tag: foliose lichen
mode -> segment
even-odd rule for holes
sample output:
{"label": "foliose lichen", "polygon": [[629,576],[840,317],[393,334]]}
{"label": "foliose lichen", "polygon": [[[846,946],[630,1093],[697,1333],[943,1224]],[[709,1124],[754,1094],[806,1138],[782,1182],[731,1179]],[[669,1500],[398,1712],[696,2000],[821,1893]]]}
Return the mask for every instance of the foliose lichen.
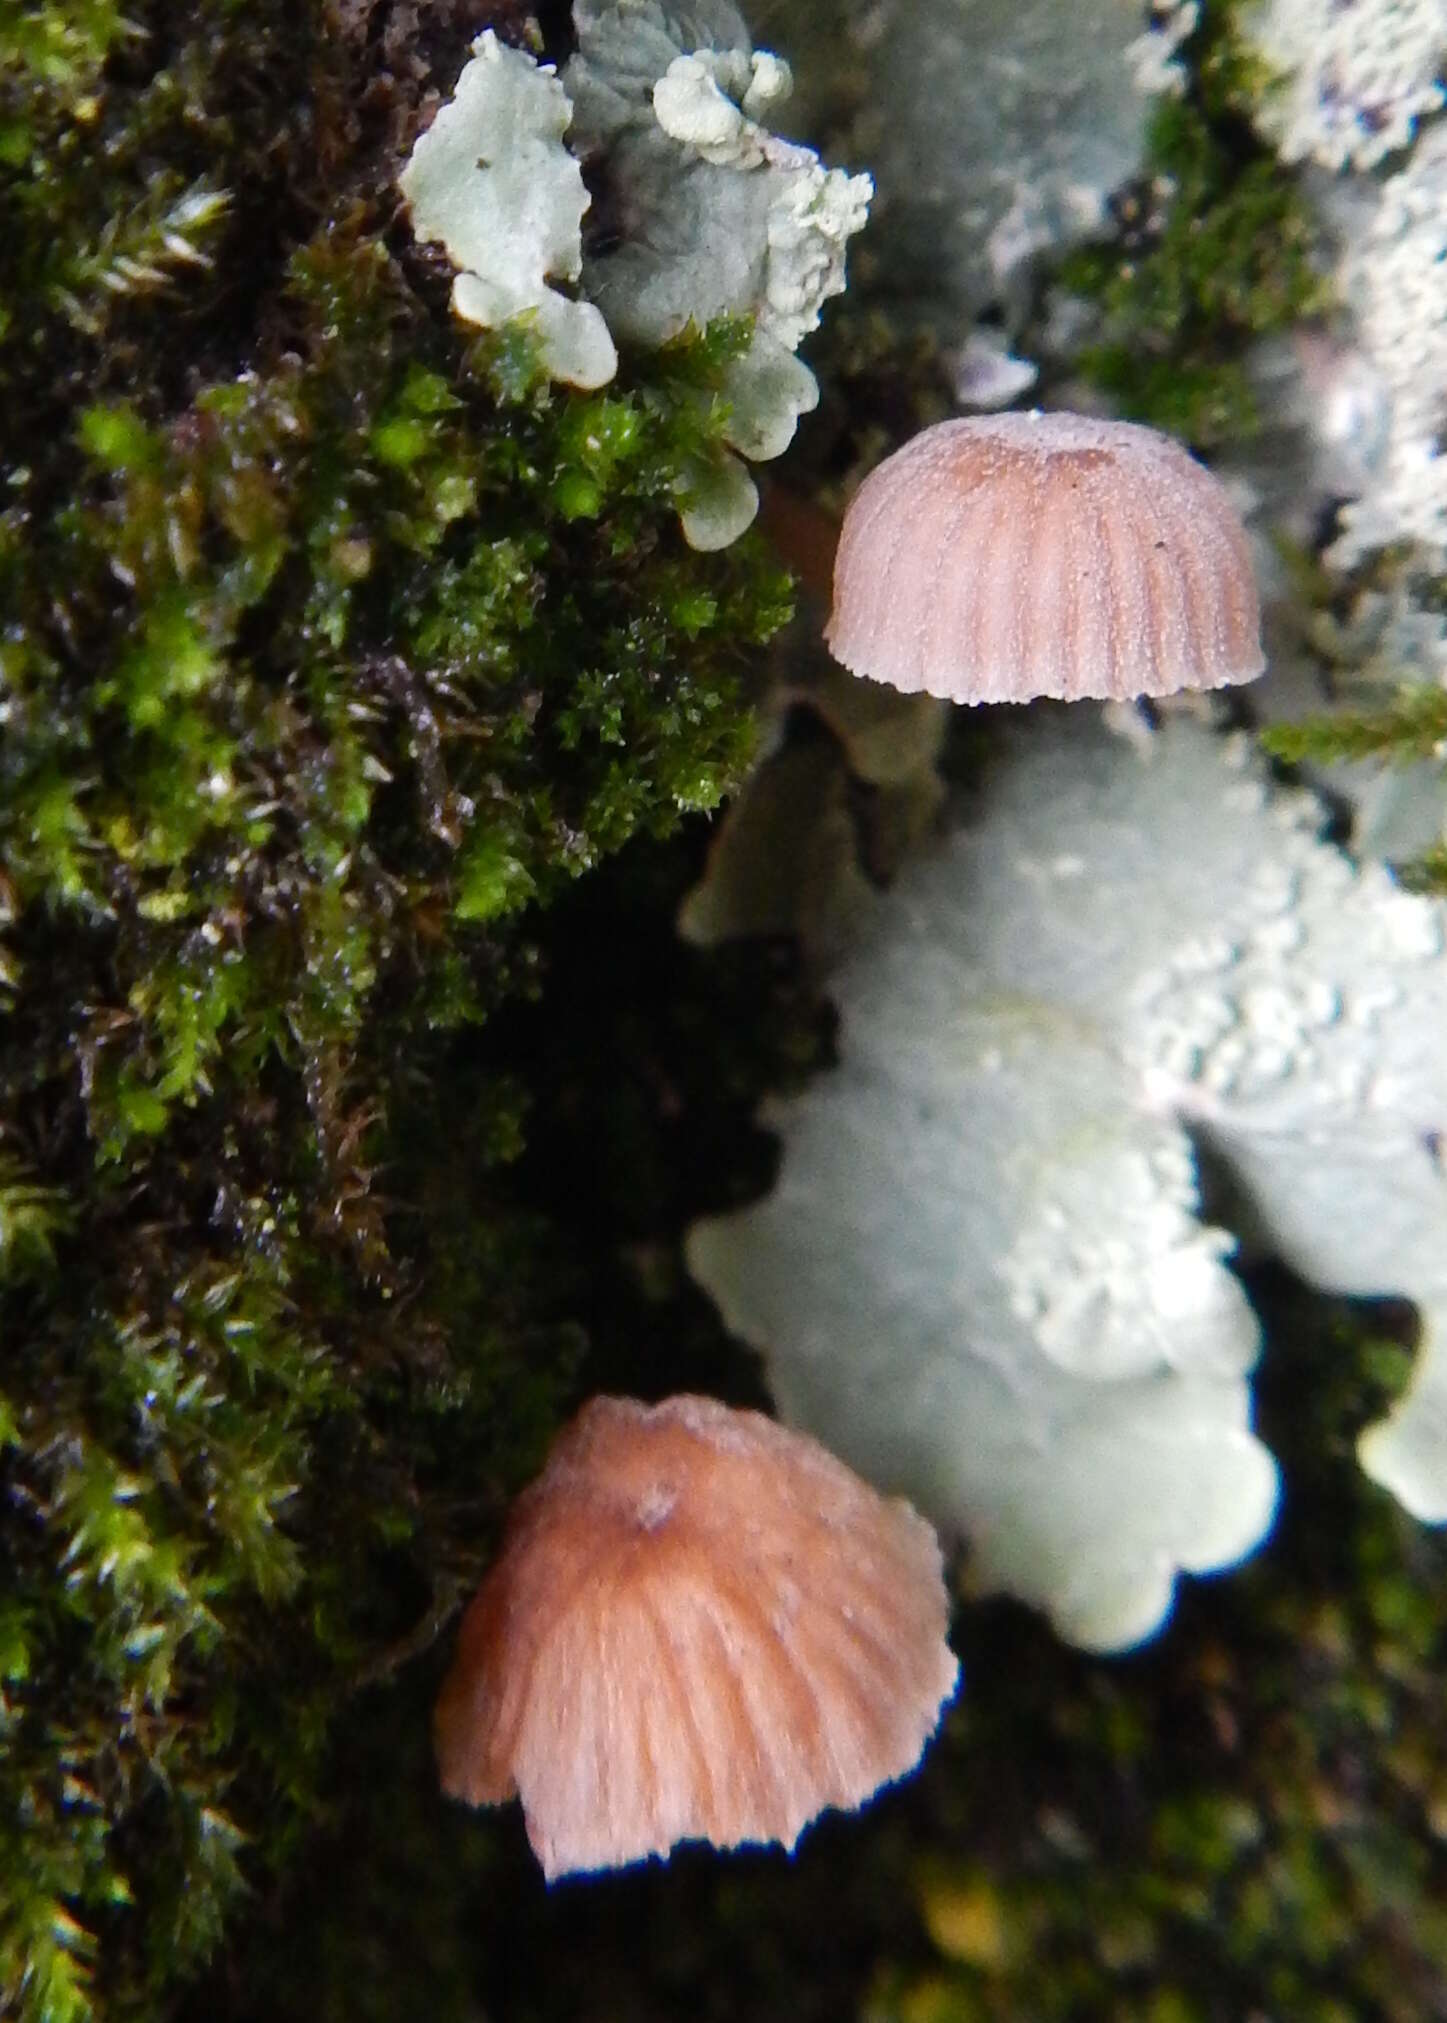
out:
{"label": "foliose lichen", "polygon": [[[653,0],[584,1],[575,11],[579,47],[564,75],[575,106],[574,143],[607,189],[612,243],[591,253],[582,283],[620,340],[652,349],[719,318],[751,320],[751,341],[726,372],[724,438],[743,458],[762,460],[779,456],[792,440],[797,418],[818,403],[818,384],[795,352],[818,323],[823,302],[843,290],[846,242],[864,226],[873,185],[870,177],[825,169],[812,150],[781,140],[762,123],[792,92],[790,67],[768,51],[752,50],[741,16],[726,0],[672,15]],[[712,457],[693,472],[683,495],[684,527],[695,546],[726,546],[753,519],[758,497],[739,460]]]}
{"label": "foliose lichen", "polygon": [[1240,13],[1242,35],[1273,74],[1261,90],[1256,118],[1288,162],[1311,158],[1332,169],[1373,167],[1411,142],[1418,120],[1443,105],[1442,67],[1447,58],[1447,24],[1437,0],[1255,0]]}
{"label": "foliose lichen", "polygon": [[1447,376],[1447,128],[1436,124],[1423,134],[1402,166],[1383,185],[1367,230],[1346,253],[1341,274],[1342,295],[1354,314],[1359,344],[1382,378],[1390,405],[1386,441],[1363,490],[1343,508],[1341,533],[1328,552],[1328,561],[1345,568],[1390,545],[1409,544],[1413,568],[1431,574],[1447,573],[1447,458],[1442,451],[1441,388]]}
{"label": "foliose lichen", "polygon": [[[1099,231],[1108,221],[1110,195],[1137,173],[1149,110],[1128,54],[1147,25],[1143,10],[1125,0],[1093,0],[1067,9],[1054,0],[849,0],[837,9],[803,12],[787,46],[797,51],[810,129],[871,164],[879,191],[870,290],[907,326],[929,323],[946,346],[959,344],[986,307],[1017,315],[1040,264]],[[765,32],[774,17],[759,15]]]}
{"label": "foliose lichen", "polygon": [[557,76],[522,51],[505,48],[490,29],[477,40],[452,97],[419,140],[398,182],[419,238],[442,241],[459,273],[453,285],[453,305],[461,318],[492,329],[530,311],[536,319],[541,359],[552,376],[589,389],[608,383],[617,371],[617,354],[600,311],[549,286],[550,279],[577,280],[582,262],[581,218],[589,202],[578,163],[562,143],[572,112]]}
{"label": "foliose lichen", "polygon": [[[678,491],[686,539],[703,551],[729,546],[753,520],[758,496],[740,458],[771,460],[788,448],[799,416],[818,403],[818,384],[795,352],[828,298],[843,291],[845,243],[866,221],[871,179],[824,169],[812,151],[780,140],[759,122],[792,90],[788,65],[769,52],[751,50],[742,19],[727,3],[674,19],[653,0],[611,0],[576,10],[578,45],[561,84],[526,55],[483,35],[449,102],[417,144],[400,181],[420,237],[442,240],[456,268],[452,299],[459,315],[490,328],[527,313],[539,324],[545,362],[554,375],[590,387],[608,382],[617,366],[613,340],[654,351],[712,323],[729,322],[747,331],[708,404],[718,405],[721,436],[738,457],[715,445],[681,476]],[[609,242],[584,250],[579,222],[588,204],[577,155],[607,192]],[[547,285],[549,276],[579,281],[588,300],[575,301]]]}
{"label": "foliose lichen", "polygon": [[950,842],[903,872],[830,982],[841,1009],[840,1069],[766,1117],[785,1139],[779,1187],[754,1207],[695,1228],[689,1262],[734,1329],[766,1355],[783,1410],[969,1542],[972,1579],[1037,1603],[1075,1641],[1106,1648],[1148,1635],[1168,1609],[1175,1568],[1224,1565],[1257,1542],[1272,1515],[1272,1467],[1248,1428],[1256,1326],[1222,1260],[1227,1241],[1199,1226],[1185,1126],[1234,1174],[1252,1225],[1309,1277],[1351,1293],[1407,1293],[1423,1315],[1415,1384],[1362,1445],[1363,1464],[1421,1519],[1447,1520],[1441,1354],[1443,1177],[1435,1150],[1447,1111],[1447,1065],[1437,1041],[1447,1009],[1443,909],[1399,890],[1379,864],[1358,870],[1317,838],[1322,812],[1308,797],[1275,796],[1247,750],[1181,719],[1130,743],[1078,711],[1016,728]]}

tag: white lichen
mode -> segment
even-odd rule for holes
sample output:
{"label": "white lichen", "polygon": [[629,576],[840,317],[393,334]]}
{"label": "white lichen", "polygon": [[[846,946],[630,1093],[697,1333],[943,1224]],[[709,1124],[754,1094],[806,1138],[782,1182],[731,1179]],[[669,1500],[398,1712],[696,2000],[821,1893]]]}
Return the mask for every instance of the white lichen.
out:
{"label": "white lichen", "polygon": [[781,104],[793,89],[789,66],[768,52],[751,50],[741,19],[729,5],[674,16],[651,0],[618,0],[600,6],[583,1],[575,11],[580,46],[564,75],[576,107],[576,142],[583,154],[605,164],[621,227],[620,244],[590,263],[585,285],[618,333],[654,347],[720,316],[751,316],[761,335],[791,353],[818,323],[823,302],[844,289],[846,241],[866,223],[872,179],[824,168],[813,151],[778,138],[757,117]]}
{"label": "white lichen", "polygon": [[1033,361],[1013,355],[998,332],[984,329],[973,330],[950,359],[953,396],[958,407],[979,412],[994,412],[1013,404],[1036,383],[1040,370]]}
{"label": "white lichen", "polygon": [[[818,323],[823,302],[844,289],[846,243],[865,224],[872,187],[870,177],[825,169],[813,151],[782,140],[761,123],[793,88],[789,66],[767,51],[752,50],[740,15],[725,3],[672,13],[653,0],[583,1],[574,11],[580,45],[564,76],[576,108],[575,143],[604,175],[618,222],[618,243],[587,262],[582,284],[619,338],[653,348],[722,317],[750,317],[755,327],[748,353],[729,369],[721,395],[731,410],[725,437],[741,456],[760,461],[781,454],[793,437],[798,417],[818,404],[818,383],[795,352]],[[737,537],[756,511],[756,493],[742,466],[726,458],[710,471],[690,473],[682,488],[685,532],[695,546],[720,546]]]}
{"label": "white lichen", "polygon": [[1257,572],[1266,601],[1289,594],[1292,585],[1279,553],[1283,542],[1296,554],[1316,550],[1324,522],[1345,500],[1361,496],[1374,486],[1390,443],[1391,398],[1383,371],[1364,351],[1349,329],[1299,325],[1290,332],[1265,338],[1253,346],[1246,360],[1260,427],[1229,448],[1230,468],[1248,480],[1258,502]]}
{"label": "white lichen", "polygon": [[1015,336],[1030,312],[1035,264],[1110,228],[1110,195],[1139,173],[1151,103],[1135,80],[1146,49],[1168,61],[1161,34],[1151,31],[1140,48],[1147,11],[1138,0],[841,0],[829,8],[801,9],[785,0],[756,0],[753,16],[765,40],[774,27],[794,55],[807,131],[824,132],[845,157],[869,161],[878,189],[870,242],[870,290],[887,301],[892,316],[928,323],[948,349],[959,345],[984,310],[1001,311]]}
{"label": "white lichen", "polygon": [[737,457],[725,454],[695,460],[680,475],[673,486],[683,531],[688,544],[700,552],[713,552],[729,546],[747,530],[758,512],[758,492],[744,465]]}
{"label": "white lichen", "polygon": [[1313,159],[1332,169],[1372,167],[1411,141],[1418,120],[1443,104],[1442,68],[1447,58],[1447,15],[1440,0],[1262,0],[1241,19],[1246,40],[1276,75],[1259,109],[1259,122],[1288,161]]}
{"label": "white lichen", "polygon": [[550,281],[577,281],[582,267],[581,219],[590,202],[578,163],[562,143],[572,115],[567,96],[551,69],[498,42],[490,29],[477,38],[453,95],[418,141],[399,181],[418,239],[441,241],[456,269],[452,305],[464,320],[491,329],[523,316],[535,325],[542,359],[552,376],[586,388],[602,385],[614,376],[618,358],[606,323],[598,308],[560,292]]}
{"label": "white lichen", "polygon": [[1343,511],[1343,534],[1328,552],[1328,559],[1344,567],[1388,545],[1412,544],[1423,567],[1439,574],[1447,565],[1447,287],[1447,125],[1437,125],[1422,136],[1404,167],[1385,182],[1370,227],[1346,258],[1340,279],[1344,296],[1355,315],[1359,345],[1384,383],[1389,407],[1386,444],[1364,490]]}
{"label": "white lichen", "polygon": [[[845,287],[845,244],[867,219],[871,179],[825,169],[812,151],[781,140],[761,123],[793,88],[788,63],[767,51],[752,51],[742,19],[727,0],[710,0],[689,12],[668,12],[654,0],[582,0],[576,11],[579,46],[562,82],[531,58],[483,33],[451,99],[419,141],[399,182],[419,238],[440,240],[458,270],[452,297],[459,316],[489,328],[525,315],[536,327],[543,361],[553,376],[584,386],[602,385],[616,372],[615,338],[652,350],[724,316],[753,320],[749,348],[726,369],[719,391],[726,443],[680,473],[676,489],[685,536],[698,549],[722,548],[738,538],[757,512],[757,493],[741,459],[766,460],[787,449],[800,415],[818,405],[818,383],[796,352],[827,300]],[[590,202],[579,161],[562,142],[568,132],[576,154],[592,159],[608,190],[609,243],[584,259],[580,221]],[[580,281],[583,301],[549,284]]]}
{"label": "white lichen", "polygon": [[1179,97],[1186,88],[1187,72],[1181,57],[1182,47],[1194,32],[1199,22],[1200,10],[1199,0],[1160,0],[1151,10],[1151,17],[1147,30],[1129,45],[1126,53],[1137,89],[1148,95],[1166,94]]}
{"label": "white lichen", "polygon": [[1319,804],[1275,788],[1247,744],[1178,718],[1152,736],[1113,736],[1102,717],[1076,709],[1009,727],[992,758],[984,795],[937,853],[906,871],[837,977],[841,1066],[769,1114],[785,1141],[779,1186],[758,1206],[694,1230],[689,1261],[734,1328],[765,1351],[781,1408],[968,1543],[975,1580],[1041,1605],[1073,1641],[1106,1648],[1147,1636],[1168,1609],[1175,1572],[1223,1566],[1249,1550],[1271,1522],[1275,1468],[1249,1428],[1256,1323],[1223,1259],[1230,1240],[1198,1223],[1189,1134],[1211,1146],[1253,1210],[1253,1228],[1307,1277],[1340,1292],[1407,1294],[1425,1327],[1412,1392],[1362,1443],[1363,1464],[1419,1517],[1447,1521],[1447,1181],[1440,1150],[1447,1131],[1447,911],[1322,843]]}
{"label": "white lichen", "polygon": [[[950,714],[945,703],[849,676],[820,649],[771,694],[763,706],[763,752],[717,828],[704,875],[682,903],[677,923],[682,938],[705,948],[744,937],[792,936],[815,963],[841,952],[872,902],[861,857],[876,878],[889,875],[933,831],[946,795],[936,767]],[[829,733],[795,734],[797,725],[811,718]]]}

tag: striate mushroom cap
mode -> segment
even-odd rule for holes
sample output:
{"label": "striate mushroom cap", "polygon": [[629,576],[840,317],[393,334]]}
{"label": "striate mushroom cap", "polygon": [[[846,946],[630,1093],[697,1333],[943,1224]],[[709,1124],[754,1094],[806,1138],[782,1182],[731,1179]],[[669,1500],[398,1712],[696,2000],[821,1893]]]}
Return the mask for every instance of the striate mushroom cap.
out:
{"label": "striate mushroom cap", "polygon": [[952,420],[925,430],[875,469],[860,487],[846,514],[835,561],[833,611],[824,635],[835,657],[858,675],[963,703],[1154,696],[1251,680],[1263,670],[1259,605],[1244,528],[1224,486],[1173,439],[1140,425],[1061,413],[1010,413]]}
{"label": "striate mushroom cap", "polygon": [[652,1406],[616,1396],[593,1399],[560,1435],[541,1475],[516,1503],[500,1556],[464,1616],[455,1658],[436,1707],[435,1736],[443,1790],[478,1805],[521,1796],[529,1839],[547,1877],[628,1864],[698,1837],[721,1847],[777,1841],[788,1847],[824,1807],[852,1808],[915,1765],[959,1679],[945,1637],[949,1608],[934,1531],[903,1501],[882,1498],[809,1437],[703,1397],[681,1395]]}

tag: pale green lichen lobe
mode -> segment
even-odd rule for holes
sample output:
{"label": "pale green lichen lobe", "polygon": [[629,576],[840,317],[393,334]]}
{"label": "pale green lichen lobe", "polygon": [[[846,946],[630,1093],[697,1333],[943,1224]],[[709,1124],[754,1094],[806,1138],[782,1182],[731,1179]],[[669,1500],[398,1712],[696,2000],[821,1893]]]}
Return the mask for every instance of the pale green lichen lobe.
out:
{"label": "pale green lichen lobe", "polygon": [[552,71],[500,43],[490,29],[478,38],[452,98],[418,142],[399,182],[419,238],[440,241],[459,270],[453,289],[453,307],[464,320],[493,329],[524,313],[534,317],[542,358],[553,377],[590,389],[606,384],[616,373],[617,353],[599,309],[562,294],[550,280],[577,281],[582,266],[581,219],[590,202],[578,163],[562,143],[572,116],[568,97]]}
{"label": "pale green lichen lobe", "polygon": [[[576,106],[575,145],[603,170],[626,229],[619,244],[585,263],[582,284],[620,339],[654,349],[722,317],[753,319],[751,344],[728,368],[720,392],[729,409],[723,439],[738,456],[759,462],[781,455],[792,440],[798,418],[818,405],[818,384],[796,350],[818,323],[824,302],[844,289],[846,244],[865,224],[874,187],[870,177],[824,167],[812,150],[782,139],[762,123],[793,91],[789,65],[771,52],[751,49],[741,17],[725,3],[697,9],[685,23],[647,0],[643,4],[578,6],[579,51],[567,67],[566,82]],[[751,523],[758,497],[743,465],[721,448],[679,483],[685,537],[697,548],[726,547]]]}

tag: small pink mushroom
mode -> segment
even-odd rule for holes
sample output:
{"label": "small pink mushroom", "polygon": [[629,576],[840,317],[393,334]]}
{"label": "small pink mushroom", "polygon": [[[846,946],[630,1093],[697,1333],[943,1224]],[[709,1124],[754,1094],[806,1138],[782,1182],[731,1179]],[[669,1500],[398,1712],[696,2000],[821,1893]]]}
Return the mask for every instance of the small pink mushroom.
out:
{"label": "small pink mushroom", "polygon": [[812,1440],[757,1414],[685,1394],[652,1406],[621,1398],[594,1398],[561,1434],[539,1478],[517,1502],[499,1558],[468,1609],[436,1712],[436,1740],[443,1790],[477,1805],[521,1797],[529,1839],[547,1877],[632,1863],[695,1837],[722,1847],[778,1841],[792,1848],[804,1826],[825,1807],[853,1808],[915,1766],[957,1684],[958,1666],[944,1639],[949,1611],[938,1544],[929,1525],[902,1501],[882,1498]]}
{"label": "small pink mushroom", "polygon": [[964,703],[1147,696],[1248,681],[1263,671],[1259,607],[1245,532],[1225,487],[1175,441],[1148,427],[1063,413],[1034,412],[957,419],[925,430],[869,474],[846,513],[835,562],[833,611],[825,635],[834,656],[857,675]]}

